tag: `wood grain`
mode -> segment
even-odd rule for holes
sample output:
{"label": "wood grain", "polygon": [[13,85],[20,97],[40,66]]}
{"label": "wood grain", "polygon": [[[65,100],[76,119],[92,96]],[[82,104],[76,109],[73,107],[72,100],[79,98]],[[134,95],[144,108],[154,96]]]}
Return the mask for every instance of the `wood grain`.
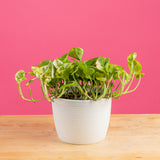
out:
{"label": "wood grain", "polygon": [[106,159],[113,160],[160,160],[160,115],[144,115],[112,115],[111,118],[109,130],[105,140],[99,143],[90,145],[76,145],[66,144],[60,141],[57,136],[55,129],[52,115],[28,116],[0,116],[0,160],[108,160]]}

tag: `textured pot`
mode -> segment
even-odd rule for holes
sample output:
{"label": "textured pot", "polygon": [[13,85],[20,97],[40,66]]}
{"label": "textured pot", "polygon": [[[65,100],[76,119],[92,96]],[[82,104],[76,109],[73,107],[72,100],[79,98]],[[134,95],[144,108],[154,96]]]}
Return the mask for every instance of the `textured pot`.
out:
{"label": "textured pot", "polygon": [[98,142],[103,140],[105,137],[108,129],[111,111],[111,100],[113,99],[102,99],[98,101],[86,100],[74,100],[64,99],[58,98],[60,99],[55,99],[52,103],[52,105],[54,120],[57,133],[60,140],[67,143],[78,144],[89,144]]}

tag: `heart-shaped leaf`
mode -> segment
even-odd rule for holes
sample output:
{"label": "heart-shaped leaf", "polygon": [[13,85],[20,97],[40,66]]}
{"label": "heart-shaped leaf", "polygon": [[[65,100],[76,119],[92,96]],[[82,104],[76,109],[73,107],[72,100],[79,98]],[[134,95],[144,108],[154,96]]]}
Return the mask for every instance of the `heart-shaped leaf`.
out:
{"label": "heart-shaped leaf", "polygon": [[131,62],[136,59],[137,55],[137,53],[133,52],[135,53],[130,54],[127,59],[127,60]]}
{"label": "heart-shaped leaf", "polygon": [[100,70],[106,72],[108,67],[109,61],[110,61],[109,58],[99,58],[96,62],[96,67]]}
{"label": "heart-shaped leaf", "polygon": [[39,67],[35,66],[32,66],[31,68],[34,73],[40,75],[44,74],[43,73],[43,70]]}
{"label": "heart-shaped leaf", "polygon": [[132,62],[128,61],[128,65],[129,69],[132,74],[136,74],[141,73],[142,69],[142,67],[140,63],[138,61],[134,60]]}
{"label": "heart-shaped leaf", "polygon": [[83,55],[83,49],[79,48],[72,48],[68,53],[70,57],[72,57],[76,59],[81,60]]}

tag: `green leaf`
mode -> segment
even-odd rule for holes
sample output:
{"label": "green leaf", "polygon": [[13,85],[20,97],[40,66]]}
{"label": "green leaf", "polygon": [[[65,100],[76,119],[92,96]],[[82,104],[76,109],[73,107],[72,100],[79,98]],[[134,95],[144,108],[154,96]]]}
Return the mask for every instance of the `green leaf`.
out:
{"label": "green leaf", "polygon": [[50,63],[48,65],[48,71],[45,73],[48,75],[52,78],[54,78],[55,74],[55,68],[53,62],[54,61],[50,61]]}
{"label": "green leaf", "polygon": [[138,56],[137,55],[136,53],[133,53],[129,55],[127,59],[128,61],[128,67],[132,75],[133,74],[137,74],[141,73],[142,69],[142,68],[141,64],[137,61],[134,59]]}
{"label": "green leaf", "polygon": [[81,60],[83,55],[83,49],[79,48],[72,48],[68,53],[70,57],[72,57],[76,59]]}
{"label": "green leaf", "polygon": [[68,57],[68,53],[65,54],[58,58],[56,58],[60,60],[64,63],[69,62]]}
{"label": "green leaf", "polygon": [[101,56],[93,58],[89,60],[84,61],[88,66],[92,66],[96,64],[96,62],[99,58],[103,56],[102,54]]}
{"label": "green leaf", "polygon": [[96,72],[95,75],[96,79],[100,81],[104,81],[103,82],[107,80],[107,79],[104,73]]}
{"label": "green leaf", "polygon": [[113,68],[114,71],[119,71],[123,72],[124,70],[124,68],[119,65],[115,65],[114,63]]}
{"label": "green leaf", "polygon": [[130,54],[127,59],[128,61],[133,62],[131,61],[135,60],[136,56],[137,58],[137,53],[133,52],[135,53]]}
{"label": "green leaf", "polygon": [[31,68],[33,72],[34,73],[40,75],[44,74],[43,73],[43,70],[40,68],[36,66],[32,66]]}
{"label": "green leaf", "polygon": [[114,72],[113,77],[114,80],[119,79],[120,79],[121,73],[123,72],[119,71],[115,71],[117,72]]}
{"label": "green leaf", "polygon": [[99,70],[107,72],[106,71],[110,60],[109,59],[109,58],[99,58],[96,62],[96,66]]}
{"label": "green leaf", "polygon": [[50,60],[44,60],[46,61],[41,61],[41,64],[37,65],[34,66],[41,67],[45,66],[49,64]]}
{"label": "green leaf", "polygon": [[16,83],[20,83],[27,78],[25,78],[25,74],[24,70],[22,70],[18,71],[15,75],[15,80],[18,82]]}
{"label": "green leaf", "polygon": [[[79,69],[83,72],[84,76],[82,76],[88,79],[90,79],[95,71],[94,69],[89,66],[86,66],[88,65],[84,62],[80,62],[79,65]],[[80,75],[81,77],[81,74]]]}
{"label": "green leaf", "polygon": [[135,79],[139,79],[143,77],[144,75],[144,73],[137,73],[139,74],[135,74]]}
{"label": "green leaf", "polygon": [[61,65],[62,67],[63,62],[61,60],[57,59],[56,58],[53,62],[54,66],[58,69]]}
{"label": "green leaf", "polygon": [[129,69],[132,74],[134,74],[141,73],[142,69],[142,67],[140,63],[138,61],[134,60],[131,62],[129,60],[128,65]]}
{"label": "green leaf", "polygon": [[134,63],[134,73],[141,73],[142,69],[142,67],[140,63],[138,61],[134,60],[133,65]]}
{"label": "green leaf", "polygon": [[73,73],[74,69],[73,71],[74,65],[74,64],[70,62],[69,64],[68,62],[63,64],[57,69],[56,76],[57,74],[58,78],[63,78],[67,80],[69,80],[69,75],[70,77],[71,73]]}

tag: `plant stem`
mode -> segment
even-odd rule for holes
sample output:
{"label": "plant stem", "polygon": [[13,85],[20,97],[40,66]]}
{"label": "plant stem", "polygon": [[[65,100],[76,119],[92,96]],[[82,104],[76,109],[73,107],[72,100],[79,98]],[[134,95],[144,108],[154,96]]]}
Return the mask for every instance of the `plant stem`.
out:
{"label": "plant stem", "polygon": [[121,86],[119,90],[118,91],[120,92],[118,93],[113,96],[117,99],[119,99],[122,93],[124,88],[125,78],[123,75],[122,79],[123,80],[119,79],[121,83]]}
{"label": "plant stem", "polygon": [[20,83],[18,83],[18,88],[20,95],[22,98],[23,99],[29,101],[33,101],[24,97],[21,89]]}
{"label": "plant stem", "polygon": [[[119,88],[119,86],[120,86],[121,82],[120,81],[113,93],[117,93],[121,89],[121,87]],[[119,88],[119,89],[118,88]],[[117,90],[118,89],[118,90]]]}
{"label": "plant stem", "polygon": [[[55,97],[57,98],[60,98],[65,92],[65,88],[63,88],[61,94],[60,92],[59,96]],[[65,86],[66,82],[64,79],[64,84]]]}
{"label": "plant stem", "polygon": [[42,78],[40,78],[41,84],[41,86],[43,94],[48,101],[51,102],[52,102],[49,97],[48,95],[48,91],[46,85],[43,84],[43,82]]}
{"label": "plant stem", "polygon": [[52,102],[48,95],[48,90],[46,84],[44,86],[45,90],[46,98],[49,102]]}
{"label": "plant stem", "polygon": [[96,95],[95,99],[97,99],[98,93],[99,88],[98,87],[97,82],[95,80],[96,88]]}
{"label": "plant stem", "polygon": [[31,100],[35,101],[34,100],[32,96],[30,82],[28,85],[29,89],[29,91],[31,99]]}
{"label": "plant stem", "polygon": [[95,94],[93,82],[94,81],[90,80],[91,82],[91,90],[93,98],[94,100],[95,98]]}
{"label": "plant stem", "polygon": [[105,82],[103,83],[104,87],[103,94],[96,100],[99,100],[105,97],[106,94],[108,90],[110,82],[111,82],[113,76],[111,76],[107,84],[107,87]]}
{"label": "plant stem", "polygon": [[108,84],[107,87],[105,82],[103,82],[103,88],[104,86],[103,93],[104,94],[100,94],[102,95],[96,100],[98,100],[102,99],[105,95],[107,91],[107,88]]}
{"label": "plant stem", "polygon": [[71,89],[73,94],[75,98],[76,99],[77,99],[77,95],[74,90],[72,86],[69,88]]}
{"label": "plant stem", "polygon": [[36,101],[46,100],[46,98],[38,99],[37,100],[29,99],[25,98],[23,95],[20,83],[18,83],[18,88],[20,95],[22,98],[24,100],[32,102],[38,102]]}
{"label": "plant stem", "polygon": [[125,91],[126,93],[128,91],[134,79],[134,73],[132,77],[132,78],[128,86]]}
{"label": "plant stem", "polygon": [[126,91],[121,94],[124,94],[130,93],[136,90],[139,85],[141,81],[141,78],[140,78],[135,88],[131,90],[126,92]]}
{"label": "plant stem", "polygon": [[81,92],[83,94],[89,98],[89,99],[93,99],[87,94],[87,91],[84,87],[85,93],[83,90],[81,86],[78,82],[77,79],[76,80],[74,73],[73,75],[74,81],[77,82],[77,86]]}

